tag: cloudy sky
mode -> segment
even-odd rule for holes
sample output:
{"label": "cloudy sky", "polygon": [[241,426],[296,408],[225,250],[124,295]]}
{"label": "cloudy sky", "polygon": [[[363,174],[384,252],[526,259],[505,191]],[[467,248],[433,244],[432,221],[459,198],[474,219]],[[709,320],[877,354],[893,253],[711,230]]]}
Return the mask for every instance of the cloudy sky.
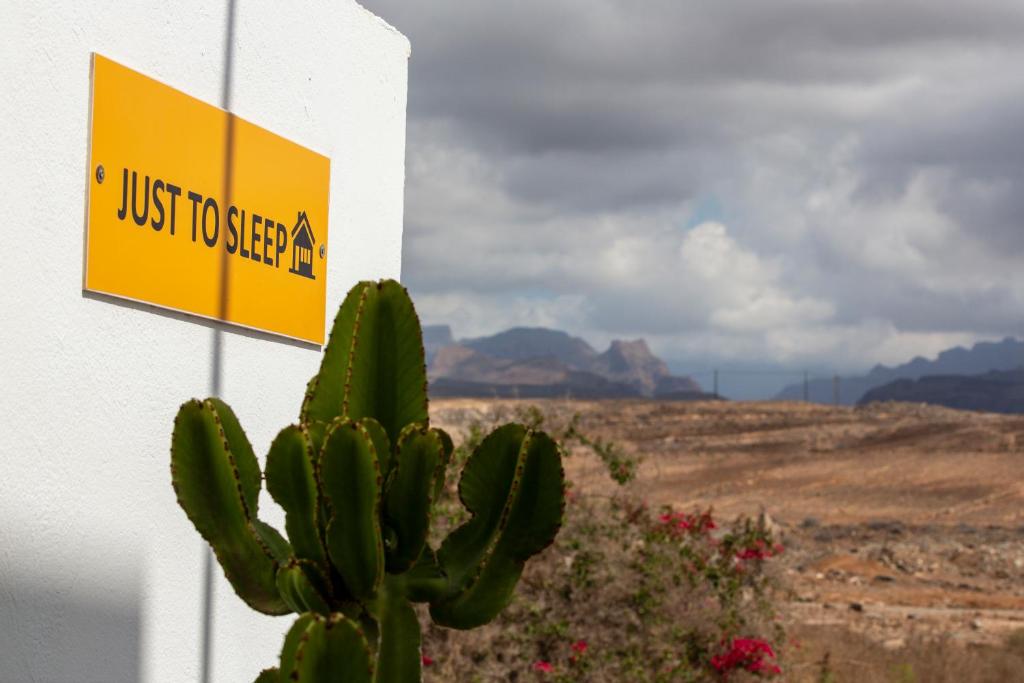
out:
{"label": "cloudy sky", "polygon": [[364,3],[411,39],[404,276],[427,323],[450,323],[457,336],[485,335],[516,324],[562,327],[600,346],[613,338],[645,337],[662,357],[856,370],[978,340],[1024,334],[1024,6],[1020,0],[704,0],[523,0],[516,3],[368,0]]}

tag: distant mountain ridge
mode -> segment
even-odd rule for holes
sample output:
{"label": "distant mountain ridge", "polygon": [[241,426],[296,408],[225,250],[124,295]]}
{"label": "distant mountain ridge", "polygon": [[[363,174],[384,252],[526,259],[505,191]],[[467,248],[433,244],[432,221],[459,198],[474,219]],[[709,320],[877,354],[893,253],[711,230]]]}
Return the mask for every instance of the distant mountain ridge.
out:
{"label": "distant mountain ridge", "polygon": [[915,379],[900,379],[867,391],[857,405],[880,401],[896,401],[924,403],[958,409],[1015,414],[1024,413],[1024,368],[1007,371],[992,371],[977,375],[930,375]]}
{"label": "distant mountain ridge", "polygon": [[[941,375],[978,375],[993,371],[1004,371],[1013,370],[1024,365],[1024,342],[1011,337],[1007,337],[997,342],[977,342],[969,350],[959,346],[940,352],[934,361],[919,356],[906,363],[893,367],[877,365],[865,375],[839,378],[840,404],[855,405],[871,390],[897,380],[916,380],[926,376]],[[808,398],[813,403],[833,403],[833,379],[814,379],[808,383]],[[788,385],[775,396],[775,400],[801,400],[803,396],[803,383]]]}
{"label": "distant mountain ridge", "polygon": [[[644,340],[614,341],[605,352],[599,353],[584,340],[562,331],[545,328],[516,327],[490,336],[467,339],[428,349],[428,376],[432,394],[452,396],[503,396],[536,397],[569,395],[581,398],[606,398],[639,397],[682,399],[710,398],[692,378],[673,376],[666,364],[652,353]],[[428,326],[424,328],[424,339],[444,340],[446,326]]]}
{"label": "distant mountain ridge", "polygon": [[564,331],[542,328],[515,327],[490,336],[461,340],[458,343],[484,354],[498,358],[514,360],[528,360],[532,358],[551,356],[571,367],[581,369],[586,367],[598,354],[585,340],[571,336]]}

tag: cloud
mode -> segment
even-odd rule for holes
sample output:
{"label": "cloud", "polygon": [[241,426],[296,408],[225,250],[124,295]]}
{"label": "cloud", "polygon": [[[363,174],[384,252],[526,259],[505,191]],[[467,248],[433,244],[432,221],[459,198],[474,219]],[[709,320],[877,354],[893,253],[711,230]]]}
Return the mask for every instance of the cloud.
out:
{"label": "cloud", "polygon": [[693,228],[685,237],[680,249],[681,265],[699,281],[700,291],[705,292],[710,300],[709,326],[731,332],[765,332],[781,328],[819,322],[830,318],[834,312],[831,303],[808,296],[796,296],[779,286],[781,268],[777,262],[765,262],[754,253],[741,247],[727,234],[726,227],[719,223],[704,223]]}
{"label": "cloud", "polygon": [[738,0],[734,2],[583,0],[495,4],[382,0],[366,4],[409,35],[412,41],[404,276],[427,320],[455,323],[458,334],[481,334],[519,323],[565,327],[598,343],[616,336],[646,336],[661,354],[758,358],[777,363],[817,361],[833,367],[900,361],[892,354],[936,352],[942,345],[1023,333],[1020,312],[1024,299],[1024,85],[1024,6],[1016,0],[914,0],[897,4],[883,0]]}

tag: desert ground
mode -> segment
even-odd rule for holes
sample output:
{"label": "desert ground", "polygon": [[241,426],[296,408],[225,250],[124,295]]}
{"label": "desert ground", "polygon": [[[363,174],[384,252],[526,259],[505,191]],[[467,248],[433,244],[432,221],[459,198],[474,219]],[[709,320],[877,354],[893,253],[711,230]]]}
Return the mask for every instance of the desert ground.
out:
{"label": "desert ground", "polygon": [[[831,653],[847,669],[858,666],[857,657],[867,658],[931,640],[968,647],[1001,647],[1024,634],[1024,417],[974,413],[914,404],[875,404],[864,408],[832,407],[795,402],[495,401],[450,399],[432,402],[432,421],[458,435],[474,420],[484,421],[529,402],[559,420],[578,412],[584,432],[617,442],[627,452],[643,459],[633,489],[653,508],[666,503],[682,509],[713,506],[717,517],[765,514],[786,548],[780,560],[780,608],[795,646],[808,648],[807,663],[829,650],[829,639],[854,637],[864,642],[860,648]],[[579,454],[567,458],[567,473],[580,494],[609,495],[614,488],[598,459]]]}

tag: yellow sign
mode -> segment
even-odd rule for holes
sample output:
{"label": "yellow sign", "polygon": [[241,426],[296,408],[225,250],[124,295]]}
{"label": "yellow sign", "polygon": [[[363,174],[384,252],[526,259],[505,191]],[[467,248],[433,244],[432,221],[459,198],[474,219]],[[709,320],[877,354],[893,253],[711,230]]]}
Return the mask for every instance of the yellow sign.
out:
{"label": "yellow sign", "polygon": [[94,53],[92,69],[91,140],[84,289],[323,344],[325,328],[326,262],[330,160],[326,157]]}

